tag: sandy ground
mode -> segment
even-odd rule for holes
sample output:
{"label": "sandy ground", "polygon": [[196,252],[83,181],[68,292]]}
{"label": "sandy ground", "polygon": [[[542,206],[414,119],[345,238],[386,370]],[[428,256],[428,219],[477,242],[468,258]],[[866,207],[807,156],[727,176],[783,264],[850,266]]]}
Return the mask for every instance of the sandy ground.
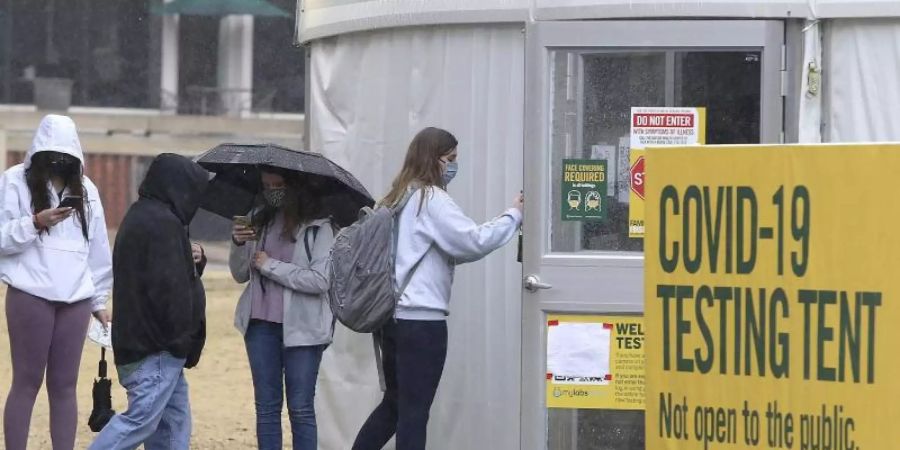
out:
{"label": "sandy ground", "polygon": [[[193,417],[192,449],[255,449],[255,422],[251,379],[246,355],[241,335],[232,327],[234,307],[242,287],[232,281],[224,266],[227,250],[223,247],[209,246],[208,251],[211,263],[204,277],[207,293],[208,339],[199,367],[187,371]],[[75,449],[85,449],[94,435],[86,425],[91,409],[91,389],[100,355],[99,347],[91,343],[86,343],[83,354],[78,385],[79,423]],[[37,398],[31,424],[29,449],[52,449],[49,434],[49,416],[46,391],[42,389]],[[0,398],[4,405],[12,375],[9,357],[9,344],[7,336],[7,323],[5,317],[0,322]],[[127,404],[125,390],[120,386],[114,368],[110,365],[113,381],[113,404],[116,411],[124,411]],[[290,442],[286,414],[283,420],[285,442]],[[6,290],[4,286],[0,290],[0,303],[4,302]],[[4,312],[6,307],[0,307],[0,312]]]}

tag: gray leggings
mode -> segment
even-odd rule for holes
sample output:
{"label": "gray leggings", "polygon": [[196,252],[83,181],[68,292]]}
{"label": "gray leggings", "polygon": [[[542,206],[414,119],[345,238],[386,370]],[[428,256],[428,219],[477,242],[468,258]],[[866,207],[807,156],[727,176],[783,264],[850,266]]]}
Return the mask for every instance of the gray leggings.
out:
{"label": "gray leggings", "polygon": [[6,450],[25,450],[35,398],[41,387],[46,368],[48,397],[50,408],[50,434],[54,450],[70,450],[74,448],[77,420],[76,387],[81,356],[91,309],[91,302],[86,300],[69,304],[48,301],[9,287],[6,298],[6,312],[13,372],[13,380],[4,410],[4,429]]}

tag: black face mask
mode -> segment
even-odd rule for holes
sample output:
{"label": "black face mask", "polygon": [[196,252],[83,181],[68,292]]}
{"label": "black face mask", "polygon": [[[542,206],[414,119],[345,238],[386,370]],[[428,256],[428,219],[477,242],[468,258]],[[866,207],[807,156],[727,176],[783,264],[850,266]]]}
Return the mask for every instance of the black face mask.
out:
{"label": "black face mask", "polygon": [[60,154],[62,155],[55,155],[48,161],[48,170],[51,176],[59,177],[65,179],[69,178],[73,174],[77,173],[80,164],[78,160],[70,156]]}

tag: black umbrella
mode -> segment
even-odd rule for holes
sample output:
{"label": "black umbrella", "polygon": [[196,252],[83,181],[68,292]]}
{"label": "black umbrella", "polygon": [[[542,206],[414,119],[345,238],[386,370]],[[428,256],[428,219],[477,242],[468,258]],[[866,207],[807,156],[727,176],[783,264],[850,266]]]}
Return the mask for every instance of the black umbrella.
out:
{"label": "black umbrella", "polygon": [[321,154],[288,148],[273,144],[221,144],[196,158],[196,162],[206,169],[216,174],[207,191],[202,204],[204,209],[229,219],[236,215],[243,215],[251,210],[256,194],[260,189],[259,178],[259,166],[277,167],[299,172],[316,181],[316,193],[322,196],[322,203],[325,211],[339,227],[348,226],[357,220],[359,211],[363,206],[374,206],[374,200],[362,184],[350,173]]}
{"label": "black umbrella", "polygon": [[94,380],[92,392],[93,402],[93,406],[91,414],[88,421],[88,425],[93,432],[99,432],[109,421],[116,414],[112,408],[111,395],[111,381],[107,376],[107,363],[105,359],[106,348],[101,346],[101,359],[99,363],[98,378]]}

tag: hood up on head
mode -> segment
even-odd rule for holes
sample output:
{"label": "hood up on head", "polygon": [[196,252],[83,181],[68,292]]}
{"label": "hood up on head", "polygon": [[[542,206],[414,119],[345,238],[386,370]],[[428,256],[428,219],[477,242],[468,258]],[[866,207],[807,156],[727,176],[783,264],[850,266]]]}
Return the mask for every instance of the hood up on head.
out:
{"label": "hood up on head", "polygon": [[168,204],[172,210],[184,225],[188,225],[199,207],[209,180],[209,173],[196,163],[180,155],[167,153],[157,156],[151,164],[147,174],[139,189],[139,196],[146,198],[151,198]]}

